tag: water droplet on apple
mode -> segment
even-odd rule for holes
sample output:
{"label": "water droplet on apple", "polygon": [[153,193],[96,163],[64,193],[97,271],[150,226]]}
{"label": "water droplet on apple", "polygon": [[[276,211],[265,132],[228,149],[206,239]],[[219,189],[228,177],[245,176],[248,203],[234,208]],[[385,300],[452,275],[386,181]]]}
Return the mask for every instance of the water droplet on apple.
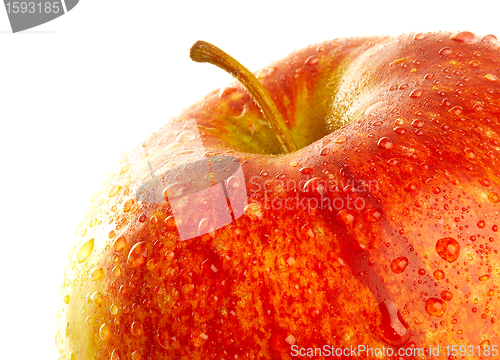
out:
{"label": "water droplet on apple", "polygon": [[462,32],[457,33],[450,36],[450,39],[455,40],[455,41],[467,44],[471,44],[477,41],[477,39],[476,35],[470,32],[466,31],[462,31]]}
{"label": "water droplet on apple", "polygon": [[391,262],[391,269],[394,273],[399,274],[403,273],[409,263],[407,258],[405,257],[398,257]]}
{"label": "water droplet on apple", "polygon": [[477,67],[481,65],[481,63],[477,60],[473,60],[469,62],[469,65],[472,67]]}
{"label": "water droplet on apple", "polygon": [[142,360],[142,356],[139,350],[135,351],[131,354],[131,356],[132,360]]}
{"label": "water droplet on apple", "polygon": [[111,355],[110,360],[121,360],[120,355],[119,357],[119,352],[117,350],[113,350],[112,354]]}
{"label": "water droplet on apple", "polygon": [[299,170],[299,172],[305,175],[308,175],[312,173],[313,169],[309,167],[304,167]]}
{"label": "water droplet on apple", "polygon": [[266,177],[268,176],[268,172],[264,170],[263,170],[258,174],[262,177]]}
{"label": "water droplet on apple", "polygon": [[412,192],[416,190],[417,188],[416,184],[415,184],[411,182],[404,185],[404,191],[408,192]]}
{"label": "water droplet on apple", "polygon": [[439,254],[441,258],[450,263],[456,261],[460,253],[460,246],[458,242],[454,239],[450,237],[446,237],[441,239],[437,241],[436,246],[436,252]]}
{"label": "water droplet on apple", "polygon": [[119,309],[115,304],[112,304],[110,308],[110,312],[112,315],[116,315],[118,313]]}
{"label": "water droplet on apple", "polygon": [[381,138],[380,138],[377,144],[380,149],[389,149],[393,147],[393,144],[391,140],[387,137],[383,137]]}
{"label": "water droplet on apple", "polygon": [[430,298],[426,301],[425,305],[425,309],[428,314],[432,316],[441,317],[442,317],[447,308],[446,304],[443,300],[436,298]]}
{"label": "water droplet on apple", "polygon": [[393,129],[393,131],[394,131],[399,135],[404,135],[406,133],[406,129],[404,127],[398,126]]}
{"label": "water droplet on apple", "polygon": [[106,341],[110,337],[111,333],[108,325],[106,324],[102,324],[99,330],[99,335],[102,340]]}
{"label": "water droplet on apple", "polygon": [[409,95],[412,98],[418,98],[422,95],[423,91],[424,90],[418,89],[414,89],[416,90],[411,91]]}
{"label": "water droplet on apple", "polygon": [[133,205],[134,205],[134,200],[132,199],[130,199],[126,201],[123,207],[123,211],[126,212],[130,211]]}
{"label": "water droplet on apple", "polygon": [[262,213],[259,204],[255,203],[251,203],[244,208],[244,214],[253,220],[258,220],[262,219]]}
{"label": "water droplet on apple", "polygon": [[319,60],[317,56],[311,56],[307,58],[305,62],[306,65],[314,65],[318,64]]}
{"label": "water droplet on apple", "polygon": [[169,185],[163,190],[163,195],[165,199],[173,199],[182,196],[183,194],[189,186],[190,185],[184,182],[177,182]]}
{"label": "water droplet on apple", "polygon": [[185,130],[178,134],[178,135],[176,138],[175,142],[183,142],[183,143],[191,141],[195,139],[196,138],[196,134],[189,130]]}
{"label": "water droplet on apple", "polygon": [[337,137],[334,141],[336,143],[345,143],[347,141],[347,137],[343,135],[341,135]]}
{"label": "water droplet on apple", "polygon": [[413,39],[416,40],[421,40],[425,38],[425,34],[421,33],[418,33],[414,35]]}
{"label": "water droplet on apple", "polygon": [[81,263],[87,259],[91,253],[94,247],[94,239],[91,239],[83,244],[78,250],[77,253],[77,259],[78,263]]}
{"label": "water droplet on apple", "polygon": [[94,293],[90,295],[90,299],[96,306],[100,306],[102,303],[103,299],[101,293],[99,291],[95,291]]}
{"label": "water droplet on apple", "polygon": [[422,120],[420,119],[416,119],[414,120],[413,120],[411,125],[416,128],[422,128],[425,124],[426,123]]}
{"label": "water droplet on apple", "polygon": [[210,219],[206,218],[204,218],[199,222],[198,231],[198,235],[201,235],[209,233],[213,231],[214,230],[212,225]]}
{"label": "water droplet on apple", "polygon": [[129,253],[127,261],[129,267],[134,268],[136,268],[145,264],[147,259],[147,252],[146,243],[144,242],[137,242],[132,248]]}
{"label": "water droplet on apple", "polygon": [[479,222],[478,220],[477,227],[482,229],[483,228],[484,228],[486,224],[484,220],[480,220]]}
{"label": "water droplet on apple", "polygon": [[115,240],[114,245],[113,244],[114,251],[119,252],[119,253],[124,251],[126,247],[126,241],[124,237],[122,236],[119,237],[119,238]]}
{"label": "water droplet on apple", "polygon": [[108,197],[112,197],[114,196],[120,191],[121,187],[121,186],[116,184],[112,186],[111,186],[109,190],[108,191]]}
{"label": "water droplet on apple", "polygon": [[485,78],[488,80],[493,82],[497,80],[497,77],[493,74],[489,74],[485,75]]}
{"label": "water droplet on apple", "polygon": [[444,47],[438,51],[439,54],[445,56],[446,56],[452,53],[452,49],[448,47]]}
{"label": "water droplet on apple", "polygon": [[441,293],[441,298],[446,301],[450,301],[453,297],[453,294],[449,291],[447,290],[443,290]]}
{"label": "water droplet on apple", "polygon": [[488,198],[491,203],[495,204],[499,202],[500,202],[500,196],[495,192],[493,192],[488,194]]}
{"label": "water droplet on apple", "polygon": [[144,333],[144,331],[141,323],[136,321],[137,322],[133,322],[131,326],[131,331],[134,336],[139,337],[143,335]]}
{"label": "water droplet on apple", "polygon": [[283,180],[286,179],[287,175],[284,173],[280,173],[282,174],[279,174],[275,177],[279,180]]}
{"label": "water droplet on apple", "polygon": [[230,177],[227,180],[227,188],[231,189],[235,189],[240,187],[241,185],[241,181],[239,177],[235,175]]}
{"label": "water droplet on apple", "polygon": [[67,294],[65,294],[62,298],[62,299],[65,304],[69,304],[70,298],[71,297]]}
{"label": "water droplet on apple", "polygon": [[95,281],[101,279],[103,275],[103,269],[101,268],[97,268],[92,271],[90,275],[91,275],[91,279]]}
{"label": "water droplet on apple", "polygon": [[466,158],[471,159],[477,158],[476,157],[476,155],[474,150],[470,148],[465,148],[464,151]]}
{"label": "water droplet on apple", "polygon": [[435,272],[434,270],[433,277],[437,280],[441,280],[445,277],[445,273],[441,270],[436,270]]}
{"label": "water droplet on apple", "polygon": [[320,156],[325,156],[330,153],[331,149],[327,147],[326,147],[322,149],[320,153]]}
{"label": "water droplet on apple", "polygon": [[489,280],[490,278],[490,276],[486,274],[485,275],[481,275],[479,278],[479,281],[484,282]]}
{"label": "water droplet on apple", "polygon": [[112,273],[113,277],[119,277],[121,274],[121,268],[119,266],[115,266],[114,268],[113,266]]}
{"label": "water droplet on apple", "polygon": [[372,223],[380,221],[382,217],[382,210],[381,210],[377,208],[370,208],[364,212],[363,217],[366,222]]}
{"label": "water droplet on apple", "polygon": [[382,316],[381,323],[377,326],[371,326],[370,330],[381,340],[392,346],[399,347],[403,346],[408,343],[411,337],[411,330],[409,326],[403,318],[396,304],[390,300],[386,300],[378,305],[380,311]]}

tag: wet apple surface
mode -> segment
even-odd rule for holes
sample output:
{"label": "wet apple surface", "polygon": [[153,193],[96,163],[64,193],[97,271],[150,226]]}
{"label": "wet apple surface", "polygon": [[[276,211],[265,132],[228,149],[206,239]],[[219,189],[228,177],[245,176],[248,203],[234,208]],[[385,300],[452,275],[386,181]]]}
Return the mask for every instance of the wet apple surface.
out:
{"label": "wet apple surface", "polygon": [[[70,256],[61,291],[56,340],[62,359],[289,359],[296,351],[321,348],[326,359],[325,345],[341,349],[361,346],[384,350],[384,359],[420,359],[411,350],[422,349],[424,356],[440,345],[439,359],[491,358],[500,342],[498,325],[499,273],[498,237],[500,180],[498,167],[500,122],[500,53],[497,38],[461,32],[331,40],[300,50],[262,70],[257,76],[278,110],[299,150],[285,153],[277,135],[246,90],[237,83],[211,93],[169,122],[183,125],[176,133],[168,124],[125,155],[97,193],[77,230],[77,243]],[[242,216],[234,216],[231,224],[216,229],[210,216],[199,221],[201,235],[181,242],[178,228],[185,219],[174,216],[172,197],[152,202],[161,193],[160,184],[149,183],[153,169],[160,179],[168,178],[169,169],[184,167],[201,158],[218,155],[231,156],[241,165],[243,177],[232,179],[230,189],[245,188],[248,200]],[[177,206],[219,215],[218,203],[210,192],[176,202]],[[189,188],[190,175],[176,175],[177,197]],[[216,184],[214,172],[203,173],[202,167],[193,170]],[[452,345],[465,346],[468,352],[452,354]],[[359,351],[349,358],[376,358]]]}

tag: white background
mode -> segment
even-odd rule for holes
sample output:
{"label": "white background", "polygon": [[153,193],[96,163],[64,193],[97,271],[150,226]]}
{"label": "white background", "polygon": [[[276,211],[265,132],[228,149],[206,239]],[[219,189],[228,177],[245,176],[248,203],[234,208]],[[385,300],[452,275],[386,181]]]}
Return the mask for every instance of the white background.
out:
{"label": "white background", "polygon": [[296,49],[324,40],[347,36],[396,34],[434,30],[469,30],[481,35],[491,33],[500,37],[500,3],[496,1],[453,1],[448,4],[442,1],[354,1],[290,1],[253,1],[243,7],[239,2],[140,0],[81,0],[79,4],[65,16],[23,33],[12,34],[5,10],[0,6],[0,187],[3,196],[0,205],[0,358],[8,360],[25,359],[57,359],[54,342],[55,314],[59,298],[58,291],[68,253],[73,244],[74,231],[95,190],[117,162],[122,152],[139,143],[168,119],[212,89],[232,81],[230,76],[210,65],[192,63],[187,55],[190,47],[198,38],[209,41],[225,50],[252,70],[256,70]]}

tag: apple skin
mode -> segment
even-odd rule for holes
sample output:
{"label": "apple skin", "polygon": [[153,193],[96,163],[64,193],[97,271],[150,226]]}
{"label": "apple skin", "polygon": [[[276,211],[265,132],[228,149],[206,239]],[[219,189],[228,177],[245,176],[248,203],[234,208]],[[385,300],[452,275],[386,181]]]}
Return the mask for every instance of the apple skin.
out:
{"label": "apple skin", "polygon": [[[188,142],[167,149],[161,141],[169,136],[169,125],[157,131],[140,146],[123,155],[118,168],[104,182],[78,228],[76,245],[71,253],[61,289],[56,344],[63,359],[292,359],[292,344],[299,348],[364,346],[395,351],[381,358],[398,360],[397,349],[440,347],[439,359],[447,359],[446,345],[473,345],[473,360],[489,345],[500,345],[498,321],[500,260],[498,254],[500,183],[498,166],[500,122],[500,57],[499,44],[494,36],[442,32],[385,37],[336,39],[300,50],[260,72],[259,79],[275,101],[301,150],[281,156],[278,144],[249,95],[237,84],[213,92],[170,121],[170,125],[195,118],[204,148]],[[144,164],[132,159],[142,151],[158,173],[204,156],[222,154],[237,158],[242,166],[249,203],[244,214],[230,225],[186,241],[180,241],[169,202],[159,204],[136,201],[135,192],[144,188],[147,176]],[[211,207],[211,196],[199,196],[199,206]],[[359,352],[352,359],[376,358]]]}

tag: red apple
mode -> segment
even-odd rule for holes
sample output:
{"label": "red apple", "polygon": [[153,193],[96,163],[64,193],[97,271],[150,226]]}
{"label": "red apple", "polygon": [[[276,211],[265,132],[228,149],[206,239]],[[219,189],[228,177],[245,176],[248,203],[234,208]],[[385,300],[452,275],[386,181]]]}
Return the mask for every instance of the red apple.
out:
{"label": "red apple", "polygon": [[444,32],[386,37],[335,39],[293,53],[259,72],[257,80],[230,56],[203,42],[192,48],[192,59],[212,62],[230,72],[242,82],[210,93],[124,156],[98,192],[81,223],[62,286],[56,341],[62,359],[286,359],[299,356],[366,358],[417,359],[497,358],[500,344],[498,319],[500,262],[498,244],[500,185],[498,162],[500,154],[500,55],[498,39],[491,35],[480,37],[466,31],[454,34]]}

